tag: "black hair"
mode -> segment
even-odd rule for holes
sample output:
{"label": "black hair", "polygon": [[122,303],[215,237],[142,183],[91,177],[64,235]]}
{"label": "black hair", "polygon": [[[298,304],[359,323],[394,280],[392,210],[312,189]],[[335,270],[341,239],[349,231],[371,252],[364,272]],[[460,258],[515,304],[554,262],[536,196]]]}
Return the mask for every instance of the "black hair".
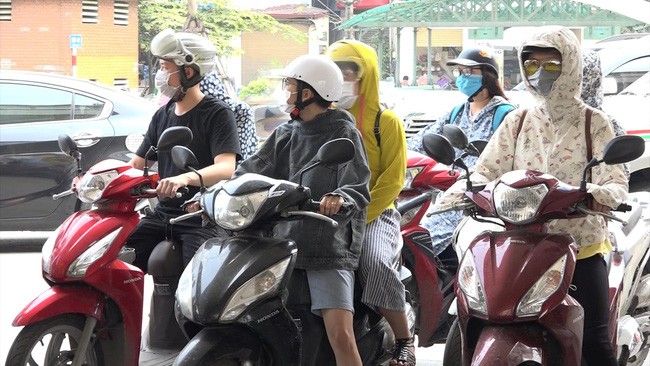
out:
{"label": "black hair", "polygon": [[493,71],[492,67],[481,65],[481,69],[483,77],[483,84],[484,88],[488,91],[489,97],[491,98],[497,95],[507,100],[508,100],[502,87],[498,79],[498,75]]}
{"label": "black hair", "polygon": [[549,52],[558,53],[561,57],[561,52],[557,49],[553,47],[549,47],[529,46],[525,46],[521,53],[522,55],[522,63],[527,60],[530,56],[531,53],[538,52]]}

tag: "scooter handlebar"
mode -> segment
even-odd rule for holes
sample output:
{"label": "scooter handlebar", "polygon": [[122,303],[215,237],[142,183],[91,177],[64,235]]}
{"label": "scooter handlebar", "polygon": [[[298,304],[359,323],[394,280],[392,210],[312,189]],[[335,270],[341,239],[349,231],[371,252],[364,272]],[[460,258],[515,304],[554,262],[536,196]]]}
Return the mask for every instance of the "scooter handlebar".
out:
{"label": "scooter handlebar", "polygon": [[[182,198],[184,194],[188,192],[188,191],[187,187],[183,187],[176,192],[175,197],[176,198]],[[144,194],[148,194],[153,195],[157,194],[157,191],[155,189],[151,188],[144,188],[146,189],[142,189],[142,191]]]}

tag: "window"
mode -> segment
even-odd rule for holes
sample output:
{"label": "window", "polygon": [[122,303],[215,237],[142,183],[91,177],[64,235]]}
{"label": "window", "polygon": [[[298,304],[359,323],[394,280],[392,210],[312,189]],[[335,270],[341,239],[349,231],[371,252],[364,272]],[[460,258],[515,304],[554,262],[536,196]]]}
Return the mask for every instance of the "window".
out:
{"label": "window", "polygon": [[129,6],[127,0],[114,0],[114,25],[128,26],[128,18]]}
{"label": "window", "polygon": [[10,0],[0,0],[0,21],[11,21],[12,9],[12,1]]}
{"label": "window", "polygon": [[650,71],[650,56],[646,57],[638,58],[624,64],[613,71],[606,77],[607,79],[612,78],[616,80],[616,93],[620,92],[635,82],[644,75]]}
{"label": "window", "polygon": [[82,95],[78,94],[74,94],[74,110],[73,119],[77,120],[82,119],[87,119],[94,118],[100,115],[104,107],[104,103],[101,101]]}
{"label": "window", "polygon": [[98,23],[98,0],[82,0],[82,23]]}
{"label": "window", "polygon": [[8,83],[1,83],[0,88],[0,95],[4,96],[0,100],[0,124],[59,121],[93,118],[99,116],[104,107],[104,102],[82,95],[62,90],[39,86]]}

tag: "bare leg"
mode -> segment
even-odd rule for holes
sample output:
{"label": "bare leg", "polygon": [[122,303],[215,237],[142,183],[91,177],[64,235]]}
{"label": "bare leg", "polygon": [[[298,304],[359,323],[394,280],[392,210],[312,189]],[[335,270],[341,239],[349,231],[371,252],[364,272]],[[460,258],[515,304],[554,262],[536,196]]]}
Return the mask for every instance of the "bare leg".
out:
{"label": "bare leg", "polygon": [[334,352],[337,366],[361,366],[362,364],[355,340],[352,321],[353,315],[350,311],[342,309],[322,309],[321,312],[324,322],[329,342]]}

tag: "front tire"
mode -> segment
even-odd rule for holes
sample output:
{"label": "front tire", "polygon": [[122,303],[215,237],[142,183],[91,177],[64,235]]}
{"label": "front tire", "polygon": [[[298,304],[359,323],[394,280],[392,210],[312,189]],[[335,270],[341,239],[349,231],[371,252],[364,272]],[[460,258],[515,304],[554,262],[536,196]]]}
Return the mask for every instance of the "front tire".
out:
{"label": "front tire", "polygon": [[[51,365],[56,366],[71,365],[76,349],[84,327],[84,317],[80,315],[66,314],[25,326],[15,339],[7,356],[6,366],[38,366]],[[100,346],[93,344],[92,340],[87,350],[84,365],[93,366],[99,366],[103,365]]]}
{"label": "front tire", "polygon": [[458,366],[462,365],[462,348],[461,341],[460,326],[457,317],[452,324],[447,337],[444,350],[443,361],[443,365],[448,366]]}

